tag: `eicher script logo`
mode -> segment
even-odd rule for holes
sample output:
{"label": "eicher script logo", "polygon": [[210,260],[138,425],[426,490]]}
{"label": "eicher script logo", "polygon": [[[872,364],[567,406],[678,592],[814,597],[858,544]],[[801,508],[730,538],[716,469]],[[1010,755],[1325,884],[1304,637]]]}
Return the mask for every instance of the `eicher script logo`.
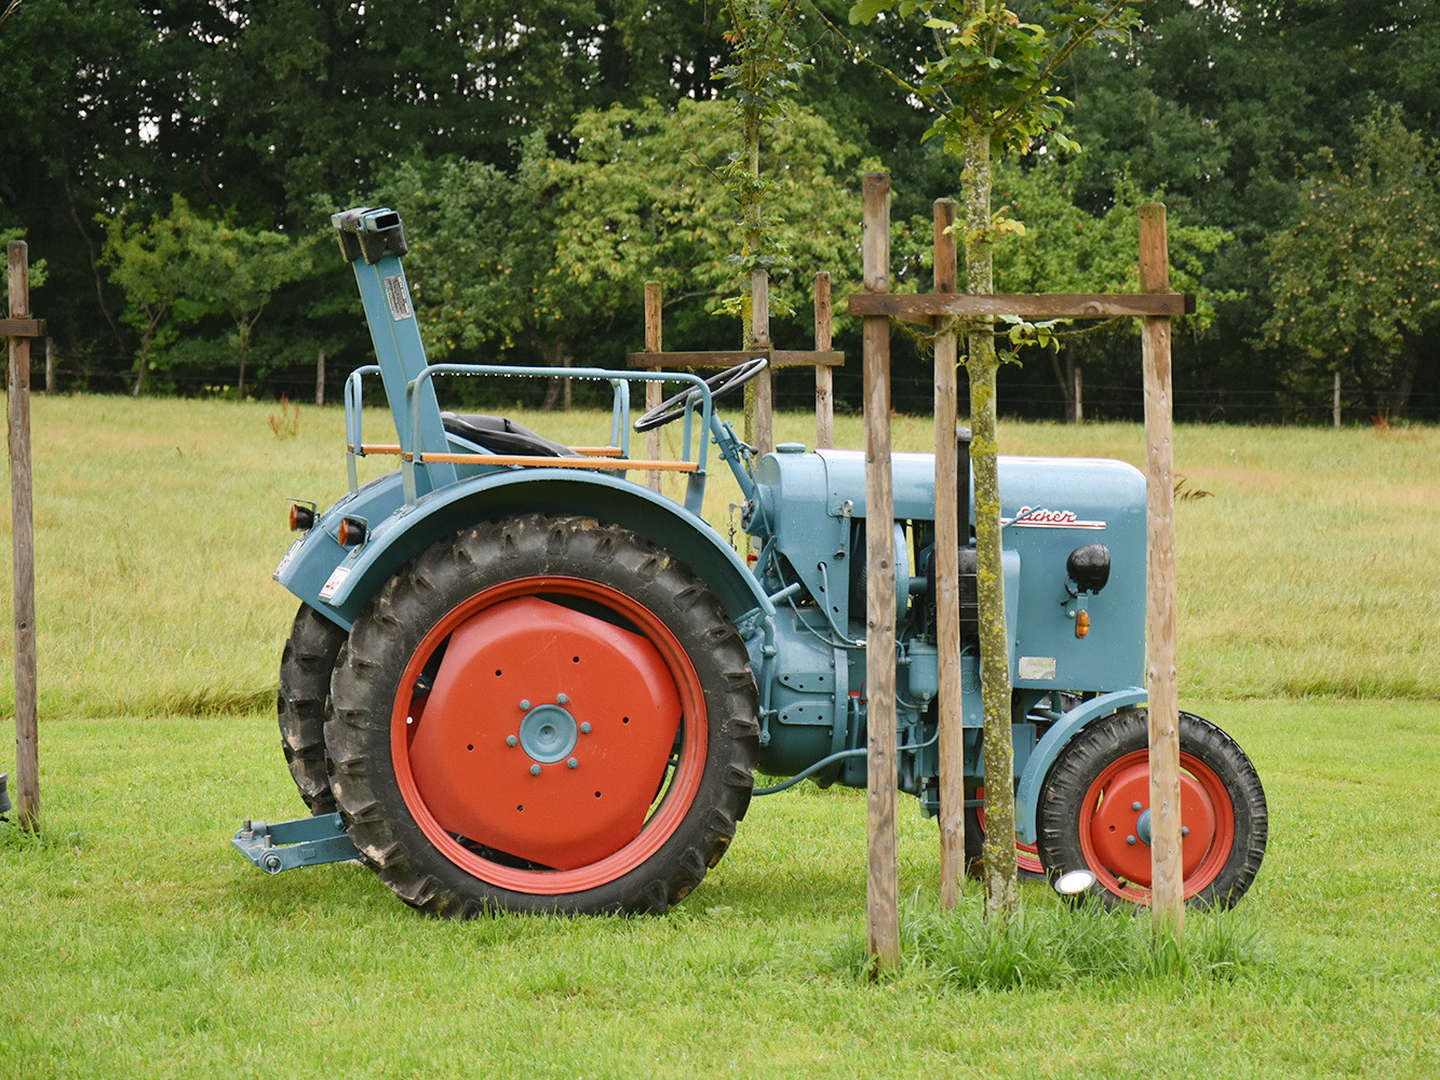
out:
{"label": "eicher script logo", "polygon": [[1106,529],[1106,521],[1080,520],[1073,511],[1022,506],[1014,518],[1002,518],[1001,523],[1005,526],[1013,525],[1020,527],[1047,528]]}

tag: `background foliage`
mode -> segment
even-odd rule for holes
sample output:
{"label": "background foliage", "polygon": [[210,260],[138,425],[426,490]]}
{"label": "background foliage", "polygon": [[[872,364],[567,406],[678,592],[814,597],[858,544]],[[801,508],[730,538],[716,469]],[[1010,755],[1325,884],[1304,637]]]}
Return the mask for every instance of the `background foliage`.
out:
{"label": "background foliage", "polygon": [[[405,215],[430,346],[444,359],[549,362],[570,357],[609,362],[642,343],[640,285],[650,276],[667,283],[667,344],[682,348],[738,345],[738,320],[711,314],[739,289],[739,210],[717,174],[739,142],[717,101],[734,54],[720,5],[702,0],[561,0],[539,4],[460,0],[432,4],[201,0],[153,5],[25,0],[0,27],[0,89],[10,120],[0,130],[0,234],[23,236],[49,272],[33,303],[52,329],[61,387],[133,392],[144,356],[147,392],[236,393],[243,350],[248,394],[304,393],[322,348],[334,383],[369,353],[352,286],[325,236],[328,212],[350,205],[389,202]],[[997,290],[1125,287],[1134,201],[1159,195],[1169,204],[1176,261],[1210,306],[1176,343],[1177,413],[1187,419],[1328,419],[1330,372],[1341,371],[1348,415],[1440,418],[1440,328],[1435,309],[1436,150],[1440,123],[1440,8],[1420,0],[1152,0],[1127,38],[1071,60],[1053,92],[1076,102],[1067,131],[1084,149],[1077,156],[1037,131],[1027,158],[996,190],[1028,233],[997,248]],[[958,195],[958,177],[935,143],[921,144],[931,116],[881,69],[919,81],[933,31],[887,16],[852,28],[846,0],[818,0],[797,12],[793,106],[766,145],[764,168],[783,194],[768,212],[793,268],[783,291],[800,315],[774,323],[777,344],[803,347],[810,334],[805,285],[817,269],[849,282],[857,275],[858,173],[876,165],[892,172],[899,255],[934,197]],[[1139,363],[1121,331],[1070,338],[1068,351],[1002,371],[1000,401],[1007,411],[1060,418],[1067,365],[1084,367],[1087,417],[1138,415]],[[175,215],[178,197],[192,214],[193,247],[224,243],[224,309],[196,276],[177,283],[146,346],[144,307],[121,240]],[[923,410],[929,394],[926,365],[897,354],[897,408]],[[897,275],[901,287],[929,278],[918,256]],[[838,397],[858,404],[858,375],[841,372]],[[858,329],[841,320],[836,344],[857,353]],[[1043,0],[1014,3],[1020,17],[1043,16]]]}

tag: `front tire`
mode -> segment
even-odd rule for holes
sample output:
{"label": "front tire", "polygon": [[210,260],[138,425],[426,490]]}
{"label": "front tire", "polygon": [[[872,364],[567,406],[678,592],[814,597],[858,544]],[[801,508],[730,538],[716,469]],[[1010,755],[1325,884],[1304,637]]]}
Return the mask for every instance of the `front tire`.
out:
{"label": "front tire", "polygon": [[[1071,870],[1088,869],[1097,877],[1092,893],[1109,906],[1148,905],[1150,898],[1148,719],[1146,709],[1128,709],[1086,725],[1062,750],[1041,788],[1038,812],[1038,852],[1051,879]],[[1181,792],[1183,896],[1191,907],[1232,907],[1252,884],[1263,858],[1268,834],[1268,814],[1263,789],[1256,770],[1241,748],[1220,728],[1196,715],[1179,713]]]}
{"label": "front tire", "polygon": [[301,603],[282,654],[277,705],[278,724],[285,758],[300,795],[312,814],[321,815],[335,812],[335,802],[330,789],[323,732],[326,706],[333,671],[347,632],[308,605]]}
{"label": "front tire", "polygon": [[578,913],[664,911],[691,891],[724,853],[749,802],[758,743],[758,698],[744,645],[713,594],[682,563],[632,532],[589,519],[535,514],[482,524],[436,544],[389,581],[356,622],[334,676],[325,740],[332,762],[331,785],[353,842],[383,880],[408,903],[436,915],[467,916],[489,909]]}

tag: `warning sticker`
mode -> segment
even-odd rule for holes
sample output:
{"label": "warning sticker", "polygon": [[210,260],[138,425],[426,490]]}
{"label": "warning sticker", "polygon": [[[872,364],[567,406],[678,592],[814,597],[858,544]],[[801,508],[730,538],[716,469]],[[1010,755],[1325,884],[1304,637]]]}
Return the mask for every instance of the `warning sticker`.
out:
{"label": "warning sticker", "polygon": [[321,599],[326,600],[332,599],[351,572],[351,566],[342,565],[335,568],[321,589],[319,594]]}
{"label": "warning sticker", "polygon": [[403,276],[396,275],[384,279],[384,287],[393,321],[401,321],[413,317],[413,311],[409,294]]}

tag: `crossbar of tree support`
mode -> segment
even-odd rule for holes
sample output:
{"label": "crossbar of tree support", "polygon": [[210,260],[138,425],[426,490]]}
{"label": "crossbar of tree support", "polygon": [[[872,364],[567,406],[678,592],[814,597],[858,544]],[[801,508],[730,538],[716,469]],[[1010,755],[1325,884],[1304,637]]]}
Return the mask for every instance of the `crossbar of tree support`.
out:
{"label": "crossbar of tree support", "polygon": [[1004,295],[932,294],[904,295],[860,293],[850,296],[849,313],[861,316],[891,316],[913,321],[928,321],[938,316],[1016,316],[1024,318],[1104,318],[1134,316],[1160,317],[1193,314],[1195,310],[1195,295],[1164,292],[1149,294],[1064,294]]}
{"label": "crossbar of tree support", "polygon": [[755,350],[634,352],[628,355],[631,368],[676,367],[680,368],[725,369],[753,359],[768,357],[772,368],[808,366],[821,366],[832,367],[843,366],[845,359],[844,352],[836,350],[794,350],[759,349]]}
{"label": "crossbar of tree support", "polygon": [[11,338],[38,338],[47,336],[46,320],[22,318],[0,318],[0,337]]}

